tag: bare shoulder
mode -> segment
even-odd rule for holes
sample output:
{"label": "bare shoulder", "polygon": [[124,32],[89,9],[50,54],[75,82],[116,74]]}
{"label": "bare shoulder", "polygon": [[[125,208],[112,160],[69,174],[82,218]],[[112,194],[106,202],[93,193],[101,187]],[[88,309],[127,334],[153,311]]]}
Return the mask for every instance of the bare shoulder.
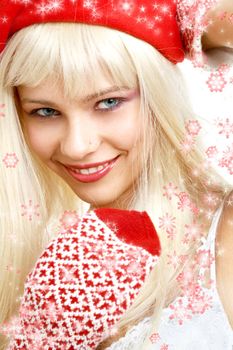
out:
{"label": "bare shoulder", "polygon": [[217,240],[218,244],[222,245],[226,248],[227,247],[233,247],[233,190],[227,197],[224,202],[224,204],[222,214],[219,223],[218,227]]}
{"label": "bare shoulder", "polygon": [[204,33],[202,38],[202,42],[204,50],[212,48],[223,47],[228,47],[233,48],[233,16],[232,18],[233,10],[233,0],[218,0],[215,6],[210,9],[207,13],[206,18],[209,24],[206,31]]}

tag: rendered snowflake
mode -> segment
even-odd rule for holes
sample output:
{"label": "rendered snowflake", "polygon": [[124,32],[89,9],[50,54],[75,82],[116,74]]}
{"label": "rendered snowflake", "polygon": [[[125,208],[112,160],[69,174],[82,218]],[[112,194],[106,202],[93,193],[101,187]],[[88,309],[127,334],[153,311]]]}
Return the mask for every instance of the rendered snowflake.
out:
{"label": "rendered snowflake", "polygon": [[224,74],[224,73],[228,73],[230,70],[230,65],[228,64],[222,63],[224,64],[220,64],[217,70],[221,73]]}
{"label": "rendered snowflake", "polygon": [[169,14],[170,12],[170,6],[166,4],[162,5],[160,7],[160,12],[162,12],[164,14]]}
{"label": "rendered snowflake", "polygon": [[84,0],[83,4],[83,8],[92,9],[94,7],[95,1],[91,0]]}
{"label": "rendered snowflake", "polygon": [[163,188],[165,191],[163,194],[163,196],[168,197],[166,198],[170,200],[173,198],[171,197],[177,194],[176,189],[177,191],[178,187],[174,185],[174,184],[170,182],[170,183],[167,184],[169,185],[163,186]]}
{"label": "rendered snowflake", "polygon": [[206,268],[210,269],[211,265],[215,260],[209,249],[201,249],[196,253],[195,257],[195,261],[198,265],[204,269]]}
{"label": "rendered snowflake", "polygon": [[182,212],[186,207],[186,209],[190,208],[191,204],[192,204],[189,196],[186,192],[181,192],[175,195],[178,197],[178,201],[179,199],[177,206],[178,204],[178,210],[179,208]]}
{"label": "rendered snowflake", "polygon": [[179,299],[174,302],[175,303],[170,304],[169,308],[172,310],[172,314],[168,317],[172,320],[176,320],[180,326],[181,325],[182,325],[184,321],[184,320],[193,318],[192,317],[183,299],[179,298]]}
{"label": "rendered snowflake", "polygon": [[9,168],[15,168],[17,164],[19,161],[15,153],[6,153],[5,157],[4,155],[3,161],[6,167]]}
{"label": "rendered snowflake", "polygon": [[154,333],[153,332],[149,338],[152,344],[156,343],[157,342],[161,339],[159,333],[155,332]]}
{"label": "rendered snowflake", "polygon": [[213,158],[217,156],[218,154],[218,150],[216,146],[211,146],[204,152],[206,153],[208,158]]}
{"label": "rendered snowflake", "polygon": [[217,205],[220,201],[220,199],[218,195],[217,194],[209,193],[208,193],[203,196],[204,203],[205,202],[208,206],[209,207],[216,207]]}
{"label": "rendered snowflake", "polygon": [[193,137],[191,136],[193,135],[186,135],[185,139],[180,143],[180,148],[183,154],[184,153],[185,155],[189,153],[193,150],[195,143],[195,141]]}
{"label": "rendered snowflake", "polygon": [[217,123],[217,127],[220,129],[219,134],[224,134],[227,139],[231,136],[233,136],[233,122],[230,122],[229,118],[226,118],[225,121],[221,120],[220,119]]}
{"label": "rendered snowflake", "polygon": [[223,168],[226,167],[231,176],[232,174],[233,176],[233,143],[232,145],[227,147],[225,151],[224,150],[222,158],[219,161],[218,165]]}
{"label": "rendered snowflake", "polygon": [[189,135],[196,136],[197,136],[201,129],[201,127],[200,123],[196,120],[189,120],[185,125],[185,127]]}
{"label": "rendered snowflake", "polygon": [[26,216],[31,221],[33,217],[34,216],[35,216],[39,217],[40,215],[37,211],[38,207],[39,209],[39,204],[34,205],[32,204],[32,200],[29,200],[29,204],[27,205],[23,204],[21,205],[22,211],[21,216]]}
{"label": "rendered snowflake", "polygon": [[190,267],[189,268],[185,268],[185,270],[178,275],[176,279],[179,284],[181,288],[185,295],[187,293],[188,289],[192,289],[196,288],[195,275],[194,269]]}
{"label": "rendered snowflake", "polygon": [[8,22],[9,18],[6,16],[2,16],[0,19],[1,23],[4,24]]}
{"label": "rendered snowflake", "polygon": [[53,12],[57,12],[61,10],[63,10],[63,0],[50,0],[47,6],[49,11]]}
{"label": "rendered snowflake", "polygon": [[168,265],[172,265],[175,270],[180,264],[184,263],[187,258],[187,256],[186,255],[182,255],[178,256],[175,250],[174,250],[172,254],[167,254],[168,261],[167,263]]}
{"label": "rendered snowflake", "polygon": [[68,229],[78,224],[80,220],[80,219],[76,211],[69,211],[65,210],[63,214],[60,220],[60,221],[62,225],[65,229]]}
{"label": "rendered snowflake", "polygon": [[193,298],[191,298],[189,303],[188,306],[188,307],[193,314],[202,314],[212,307],[212,297],[205,292],[203,294],[203,290],[201,289],[202,292],[201,292]]}
{"label": "rendered snowflake", "polygon": [[120,2],[118,6],[119,10],[129,15],[131,14],[134,9],[134,2],[130,0],[126,1],[128,0],[124,0]]}
{"label": "rendered snowflake", "polygon": [[185,231],[184,238],[182,242],[185,244],[189,244],[192,242],[194,242],[200,239],[202,235],[202,229],[201,225],[198,224],[194,222],[192,224],[188,225],[186,223],[185,227]]}
{"label": "rendered snowflake", "polygon": [[6,323],[4,323],[1,325],[0,326],[0,333],[4,335],[9,337],[9,336],[13,338],[21,333],[21,327],[19,318],[15,316],[16,317],[11,318],[10,322]]}
{"label": "rendered snowflake", "polygon": [[36,5],[36,13],[37,13],[43,17],[48,11],[49,9],[48,10],[48,5],[43,2],[41,3]]}
{"label": "rendered snowflake", "polygon": [[209,77],[207,81],[206,82],[208,87],[211,92],[222,92],[224,88],[227,83],[222,73],[218,71],[214,72],[212,72]]}
{"label": "rendered snowflake", "polygon": [[168,350],[169,348],[167,344],[163,344],[160,346],[160,350]]}
{"label": "rendered snowflake", "polygon": [[159,217],[159,228],[160,228],[164,229],[168,234],[169,232],[174,230],[176,226],[175,223],[176,218],[174,217],[173,217],[167,213],[165,213],[165,215],[161,217]]}

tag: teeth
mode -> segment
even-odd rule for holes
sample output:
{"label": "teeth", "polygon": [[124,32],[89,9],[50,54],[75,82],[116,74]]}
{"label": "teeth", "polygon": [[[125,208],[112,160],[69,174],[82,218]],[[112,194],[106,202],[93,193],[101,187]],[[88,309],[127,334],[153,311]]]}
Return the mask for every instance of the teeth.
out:
{"label": "teeth", "polygon": [[86,169],[72,169],[73,172],[78,173],[85,175],[92,174],[97,172],[105,168],[109,163],[105,163],[104,165],[101,165],[97,167],[94,167]]}
{"label": "teeth", "polygon": [[84,175],[89,174],[89,170],[87,169],[81,169],[78,171],[82,174],[86,174]]}

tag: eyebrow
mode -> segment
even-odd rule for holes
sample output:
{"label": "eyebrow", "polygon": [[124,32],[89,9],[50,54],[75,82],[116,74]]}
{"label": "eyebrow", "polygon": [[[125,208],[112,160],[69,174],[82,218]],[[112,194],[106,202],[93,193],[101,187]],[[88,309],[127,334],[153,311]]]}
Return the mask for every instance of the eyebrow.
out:
{"label": "eyebrow", "polygon": [[[105,95],[109,93],[116,92],[122,90],[129,90],[130,88],[126,86],[112,86],[108,88],[107,88],[95,93],[87,95],[79,100],[83,103],[85,103]],[[23,98],[22,97],[21,102],[32,103],[36,103],[44,105],[46,104],[55,105],[53,106],[57,105],[51,101],[47,100],[36,100],[28,98]]]}

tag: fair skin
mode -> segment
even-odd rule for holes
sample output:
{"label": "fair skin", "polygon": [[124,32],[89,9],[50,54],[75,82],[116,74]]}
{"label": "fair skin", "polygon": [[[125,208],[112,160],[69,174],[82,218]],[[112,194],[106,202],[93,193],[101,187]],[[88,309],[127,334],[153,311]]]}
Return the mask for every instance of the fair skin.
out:
{"label": "fair skin", "polygon": [[227,315],[229,322],[233,330],[233,271],[233,192],[230,198],[226,201],[217,230],[216,245],[216,274],[217,286],[218,292],[222,302],[222,304]]}
{"label": "fair skin", "polygon": [[[81,199],[91,204],[91,207],[118,207],[126,205],[131,196],[135,182],[139,175],[138,158],[138,153],[136,145],[139,140],[140,120],[139,116],[140,100],[137,89],[118,88],[113,86],[109,81],[103,79],[95,96],[96,91],[88,91],[87,95],[70,100],[64,97],[62,85],[48,80],[33,88],[22,86],[18,88],[19,99],[22,110],[21,115],[25,133],[30,147],[40,159],[44,163],[61,177]],[[77,180],[68,172],[64,165],[79,166],[108,161],[118,157],[110,171],[106,175],[94,182],[85,182]]]}
{"label": "fair skin", "polygon": [[202,40],[202,44],[204,49],[206,50],[214,48],[223,47],[233,48],[233,4],[232,0],[219,0],[216,5],[207,12],[206,17],[209,24],[207,29],[204,33]]}
{"label": "fair skin", "polygon": [[[233,329],[233,247],[233,200],[232,198],[233,194],[232,194],[226,201],[217,230],[216,243],[216,271],[217,289],[229,322]],[[219,0],[215,7],[208,11],[206,15],[209,25],[202,38],[202,42],[204,49],[209,49],[221,47],[233,48],[233,4],[232,0]]]}

